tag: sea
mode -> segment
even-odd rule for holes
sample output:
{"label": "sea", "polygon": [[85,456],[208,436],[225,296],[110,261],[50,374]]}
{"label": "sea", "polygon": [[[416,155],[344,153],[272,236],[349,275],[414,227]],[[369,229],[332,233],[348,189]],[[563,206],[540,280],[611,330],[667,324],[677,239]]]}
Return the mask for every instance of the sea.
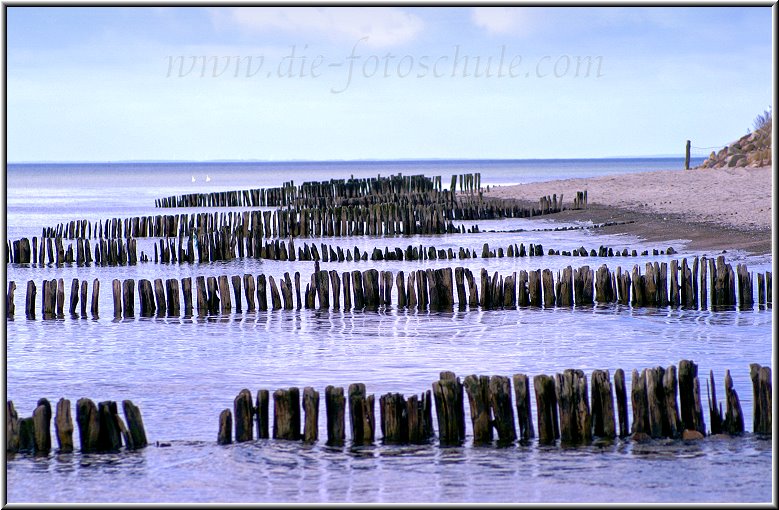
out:
{"label": "sea", "polygon": [[[547,309],[437,311],[398,309],[396,299],[374,311],[314,310],[236,311],[223,315],[113,319],[110,280],[257,274],[280,276],[298,271],[306,283],[315,263],[245,258],[201,264],[157,264],[152,261],[130,266],[98,267],[7,264],[4,285],[16,281],[16,312],[5,325],[5,391],[21,417],[31,416],[39,398],[102,401],[131,399],[141,410],[150,445],[142,450],[90,455],[77,452],[49,455],[11,454],[5,456],[6,503],[567,503],[770,503],[773,499],[773,440],[754,435],[750,362],[772,367],[772,309],[756,305],[751,309],[717,311],[668,307],[636,308],[616,304]],[[467,438],[462,446],[442,447],[435,438],[425,445],[384,445],[378,429],[373,445],[351,445],[349,430],[344,447],[325,446],[324,387],[364,383],[368,394],[403,393],[406,397],[429,390],[441,371],[454,371],[458,376],[527,374],[531,377],[581,368],[589,378],[593,370],[625,370],[629,394],[631,371],[677,364],[685,358],[698,363],[705,422],[709,424],[707,382],[712,371],[719,403],[723,403],[725,371],[729,370],[742,405],[747,433],[740,437],[712,436],[699,441],[660,439],[639,443],[628,439],[600,440],[581,446],[525,444],[473,446],[467,398],[465,404]],[[684,170],[681,158],[638,159],[279,162],[156,162],[8,164],[6,170],[6,241],[41,235],[42,228],[80,219],[95,221],[132,216],[199,212],[198,208],[156,209],[153,199],[177,194],[271,187],[285,183],[397,175],[441,176],[445,188],[453,175],[481,172],[482,187],[659,170]],[[602,234],[597,228],[554,229],[593,226],[545,217],[464,222],[478,225],[480,233],[296,239],[296,246],[321,242],[349,250],[417,246],[474,250],[480,255],[483,244],[505,248],[511,244],[543,244],[543,257],[450,260],[320,262],[321,268],[341,272],[373,268],[391,271],[463,266],[478,275],[482,268],[505,275],[524,270],[606,265],[629,270],[644,263],[719,254],[688,249],[686,239],[673,239],[658,246],[631,235]],[[319,441],[313,444],[269,439],[217,445],[218,418],[240,391],[308,386],[320,391]],[[68,297],[72,278],[102,281],[99,317],[24,318],[26,281],[40,282],[63,277]],[[547,255],[547,249],[597,248],[601,245],[621,250],[675,249],[676,255],[588,258]],[[772,271],[772,257],[730,250],[725,255],[730,264],[746,263],[753,272]],[[152,254],[154,239],[138,239],[138,249]]]}

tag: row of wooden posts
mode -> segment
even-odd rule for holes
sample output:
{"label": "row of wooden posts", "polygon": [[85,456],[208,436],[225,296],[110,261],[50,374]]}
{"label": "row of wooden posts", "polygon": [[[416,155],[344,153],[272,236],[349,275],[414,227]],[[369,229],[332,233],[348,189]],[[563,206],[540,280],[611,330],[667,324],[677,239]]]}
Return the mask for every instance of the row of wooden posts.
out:
{"label": "row of wooden posts", "polygon": [[[199,263],[248,257],[275,260],[293,260],[336,262],[367,260],[376,261],[432,260],[441,259],[448,260],[478,258],[477,250],[461,247],[456,252],[452,247],[446,250],[433,247],[416,247],[409,245],[405,250],[401,248],[374,248],[370,253],[362,252],[355,245],[352,256],[351,250],[321,243],[321,254],[313,242],[310,248],[306,242],[295,254],[294,238],[269,241],[252,235],[244,238],[239,230],[235,235],[225,230],[186,239],[182,237],[176,238],[160,239],[154,245],[154,263]],[[48,252],[44,248],[44,238],[40,243],[40,253],[37,248],[37,238],[33,236],[32,253],[27,237],[14,242],[8,263],[62,264],[75,262],[78,267],[93,264],[103,266],[128,265],[153,260],[142,251],[139,258],[136,239],[130,237],[125,244],[121,238],[96,240],[93,257],[89,239],[79,238],[75,241],[76,255],[74,260],[72,243],[65,250],[61,238],[45,238]],[[481,252],[481,258],[540,256],[544,254],[542,246],[530,243],[528,248],[522,243],[491,249],[488,243],[484,243]],[[549,248],[548,255],[608,257],[619,256],[638,256],[638,250],[615,249],[601,245],[598,250],[581,247],[569,251]],[[652,249],[652,255],[676,253],[670,246],[667,250]],[[642,250],[641,256],[649,255],[649,250]]]}
{"label": "row of wooden posts", "polygon": [[[116,401],[105,401],[97,404],[87,398],[80,398],[76,404],[76,422],[79,429],[81,453],[119,452],[123,442],[127,450],[139,449],[148,445],[140,409],[129,400],[123,400],[122,405],[126,422],[119,416]],[[52,406],[46,398],[39,399],[31,417],[19,418],[12,400],[7,401],[6,451],[10,453],[23,452],[32,452],[36,454],[48,454],[52,449],[51,427],[52,413]],[[59,453],[70,453],[74,451],[73,433],[74,429],[70,401],[62,397],[57,403],[54,421]]]}
{"label": "row of wooden posts", "polygon": [[228,228],[233,233],[242,232],[243,238],[251,234],[256,237],[323,237],[369,235],[422,235],[463,232],[465,228],[456,226],[452,222],[515,217],[529,217],[558,212],[563,209],[562,200],[554,196],[540,198],[538,207],[529,207],[518,201],[495,199],[477,202],[465,199],[457,204],[437,203],[426,205],[392,202],[364,205],[353,205],[266,210],[207,212],[105,219],[95,222],[82,219],[42,228],[41,238],[123,238],[199,236]]}
{"label": "row of wooden posts", "polygon": [[[185,241],[184,237],[160,239],[154,245],[154,263],[199,263],[248,257],[274,260],[340,262],[356,260],[387,261],[454,259],[478,258],[477,250],[461,247],[456,252],[452,247],[446,250],[433,247],[416,247],[409,245],[405,250],[401,248],[375,248],[370,252],[361,252],[355,245],[352,256],[351,250],[321,243],[321,254],[313,242],[310,248],[306,242],[295,254],[294,238],[269,241],[256,236],[243,237],[240,230],[234,234],[226,229],[197,237],[189,236]],[[79,238],[75,241],[75,259],[73,253],[73,244],[69,244],[65,250],[61,237],[41,239],[39,252],[37,238],[33,237],[31,254],[29,241],[26,237],[13,242],[13,249],[10,253],[8,263],[30,263],[62,265],[66,263],[74,263],[78,266],[94,264],[102,266],[131,265],[153,259],[142,251],[139,258],[136,238],[128,238],[125,244],[121,238],[96,240],[93,256],[89,239]],[[484,243],[481,252],[481,258],[540,256],[544,254],[542,245],[530,243],[528,248],[522,243],[491,249],[488,243]],[[622,251],[601,245],[597,251],[593,248],[588,251],[584,246],[569,251],[549,248],[547,255],[606,257],[621,256],[639,256],[639,251],[623,247]],[[670,247],[666,250],[652,249],[652,255],[669,255],[677,253]],[[642,257],[650,253],[648,249],[641,252]]]}
{"label": "row of wooden posts", "polygon": [[[386,393],[379,398],[379,424],[384,444],[425,444],[434,437],[432,402],[435,401],[439,444],[444,445],[462,445],[466,439],[466,421],[464,409],[464,392],[468,397],[473,445],[488,445],[497,437],[498,445],[507,445],[519,441],[525,443],[537,435],[540,444],[575,444],[590,443],[595,437],[609,439],[630,437],[638,441],[654,438],[701,439],[707,434],[702,406],[697,364],[690,360],[680,360],[679,366],[659,367],[633,371],[630,392],[632,420],[628,420],[628,397],[623,369],[616,370],[612,381],[608,370],[594,370],[591,375],[591,394],[583,370],[567,369],[555,375],[538,375],[533,378],[536,407],[536,428],[532,420],[530,378],[519,372],[512,377],[468,375],[463,381],[452,372],[441,372],[431,390],[405,398],[401,393]],[[345,441],[345,417],[348,404],[352,444],[373,444],[376,435],[375,396],[368,395],[364,384],[350,384],[345,396],[343,387],[329,386],[325,388],[327,445],[343,445]],[[300,440],[309,443],[318,441],[320,394],[312,387],[304,387],[301,407],[300,389],[294,387],[273,391],[273,439]],[[251,390],[243,389],[234,400],[232,412],[228,407],[219,414],[218,444],[232,444],[234,429],[236,442],[270,438],[269,391],[261,388],[253,400]],[[706,381],[709,404],[710,434],[741,435],[744,431],[744,418],[739,398],[728,369],[725,374],[725,413],[717,399],[713,370]],[[771,436],[771,368],[751,363],[750,374],[753,384],[753,433]],[[512,406],[512,381],[514,402]]]}
{"label": "row of wooden posts", "polygon": [[[36,263],[41,266],[52,264],[59,266],[76,263],[77,267],[94,264],[100,266],[133,265],[139,261],[136,238],[129,238],[125,241],[121,238],[101,238],[95,240],[94,255],[88,238],[78,238],[65,248],[62,237],[48,238],[41,238],[39,245],[37,237],[32,237],[32,245],[27,237],[13,242],[13,249],[8,252],[7,263]],[[148,261],[148,257],[142,253],[140,261]]]}
{"label": "row of wooden posts", "polygon": [[[367,178],[333,179],[317,182],[306,182],[296,187],[293,181],[283,183],[281,187],[238,190],[204,193],[192,193],[155,199],[155,207],[216,207],[221,206],[254,207],[300,206],[319,205],[312,201],[319,199],[328,199],[330,203],[356,198],[375,197],[391,198],[401,195],[421,195],[443,191],[441,176],[429,177],[422,175],[405,176],[399,174],[386,177]],[[475,182],[480,180],[480,174],[465,174],[460,176],[461,191],[466,189],[472,193],[479,189]],[[454,191],[457,176],[453,176],[453,184],[449,191]]]}
{"label": "row of wooden posts", "polygon": [[[257,275],[196,277],[193,300],[192,277],[153,280],[140,279],[137,286],[140,315],[191,316],[196,305],[198,315],[231,313],[234,301],[238,313],[243,309],[242,297],[245,297],[247,312],[296,308],[345,309],[375,309],[393,304],[393,286],[397,286],[396,297],[397,307],[436,311],[451,310],[456,302],[459,308],[512,309],[518,307],[557,307],[588,306],[597,303],[618,303],[635,307],[654,306],[677,306],[707,309],[709,298],[705,258],[699,288],[697,276],[698,259],[694,258],[692,271],[684,258],[680,268],[676,260],[672,260],[669,274],[665,263],[647,263],[644,275],[636,264],[631,273],[618,267],[613,273],[605,264],[594,271],[587,265],[574,269],[570,266],[558,271],[556,280],[551,270],[522,271],[504,277],[495,272],[492,276],[482,267],[478,286],[472,271],[462,267],[410,271],[407,278],[402,270],[393,278],[393,272],[373,269],[339,273],[334,270],[320,270],[318,261],[304,289],[300,273],[295,271],[294,278],[287,272],[276,282],[273,276]],[[721,257],[709,260],[711,271],[711,306],[713,310],[737,305],[744,309],[753,308],[753,280],[745,265],[738,264],[736,273]],[[64,278],[42,281],[41,311],[44,319],[63,317],[65,300]],[[113,279],[113,317],[133,317],[135,313],[135,279]],[[88,282],[74,278],[71,285],[69,313],[75,317],[80,304],[81,317],[87,317]],[[772,305],[772,275],[758,273],[758,305]],[[28,280],[24,314],[29,319],[35,319],[37,287],[33,280]],[[6,306],[8,319],[15,315],[15,282],[11,281],[8,287]],[[97,318],[100,281],[93,279],[90,313]]]}

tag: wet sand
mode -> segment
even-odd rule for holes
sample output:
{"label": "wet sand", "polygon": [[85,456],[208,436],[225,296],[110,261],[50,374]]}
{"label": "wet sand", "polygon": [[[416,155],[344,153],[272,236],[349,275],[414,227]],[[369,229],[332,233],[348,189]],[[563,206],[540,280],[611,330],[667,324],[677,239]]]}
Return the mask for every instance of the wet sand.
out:
{"label": "wet sand", "polygon": [[544,217],[561,221],[592,221],[596,223],[615,221],[634,223],[604,227],[602,233],[629,233],[657,243],[680,239],[690,240],[688,247],[693,250],[712,251],[740,249],[755,254],[772,254],[772,173],[770,167],[755,169],[734,168],[679,171],[660,171],[579,179],[571,179],[491,188],[485,195],[489,197],[517,199],[537,204],[540,196],[564,193],[564,205],[570,208],[577,191],[588,190],[588,206],[587,210],[568,210]]}

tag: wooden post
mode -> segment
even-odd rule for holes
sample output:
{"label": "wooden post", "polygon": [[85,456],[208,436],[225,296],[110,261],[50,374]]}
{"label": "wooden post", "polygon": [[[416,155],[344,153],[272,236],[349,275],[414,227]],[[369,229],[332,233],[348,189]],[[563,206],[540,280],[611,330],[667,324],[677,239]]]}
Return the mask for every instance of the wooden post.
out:
{"label": "wooden post", "polygon": [[113,297],[114,313],[114,318],[121,318],[122,314],[122,285],[120,280],[114,279],[112,282]]}
{"label": "wooden post", "polygon": [[646,377],[645,381],[646,385],[647,410],[648,424],[648,433],[653,438],[660,438],[668,435],[667,419],[665,414],[666,404],[665,394],[663,385],[664,369],[658,366],[646,370]]}
{"label": "wooden post", "polygon": [[536,399],[537,418],[539,441],[542,444],[553,444],[560,436],[557,411],[557,398],[555,392],[555,385],[554,378],[544,374],[534,376],[533,382]]}
{"label": "wooden post", "polygon": [[514,423],[514,415],[511,403],[511,395],[509,377],[495,375],[490,378],[489,382],[490,404],[494,418],[494,425],[497,431],[499,445],[507,445],[512,443],[517,439]]}
{"label": "wooden post", "polygon": [[371,444],[374,439],[375,422],[374,413],[374,395],[366,396],[365,384],[359,383],[354,383],[349,385],[349,407],[351,426],[352,440],[354,444]]}
{"label": "wooden post", "polygon": [[689,140],[686,141],[685,158],[685,169],[688,170],[690,169],[690,161],[691,141]]}
{"label": "wooden post", "polygon": [[76,408],[76,420],[79,428],[80,444],[81,453],[89,453],[97,450],[100,424],[97,406],[89,398],[82,398],[77,401]]}
{"label": "wooden post", "polygon": [[232,415],[230,409],[224,409],[219,416],[219,427],[217,439],[217,443],[221,445],[230,444],[232,443]]}
{"label": "wooden post", "polygon": [[439,381],[435,381],[432,386],[436,409],[440,445],[460,445],[465,437],[465,421],[463,405],[463,385],[453,372],[440,372]]}
{"label": "wooden post", "polygon": [[636,439],[642,436],[648,436],[649,430],[648,405],[646,387],[646,369],[642,370],[640,374],[635,368],[632,372],[631,395],[631,401],[633,412],[633,424],[631,429],[631,433]]}
{"label": "wooden post", "polygon": [[258,439],[269,439],[269,390],[261,389],[257,391],[256,404],[256,415],[258,434]]}
{"label": "wooden post", "polygon": [[667,436],[673,438],[677,438],[681,435],[682,431],[681,421],[677,403],[677,374],[675,365],[671,365],[665,369],[663,377],[663,387],[665,399],[665,415],[667,422]]}
{"label": "wooden post", "polygon": [[35,284],[33,280],[28,280],[27,285],[26,298],[25,309],[26,319],[35,319],[35,310],[36,292],[36,288]]}
{"label": "wooden post", "polygon": [[724,420],[722,414],[722,408],[721,404],[717,405],[716,388],[714,379],[713,370],[710,370],[710,378],[706,381],[707,385],[707,395],[709,403],[710,426],[711,434],[720,434],[722,431],[722,424]]}
{"label": "wooden post", "polygon": [[60,453],[71,453],[73,450],[73,432],[74,428],[71,414],[70,401],[66,399],[62,398],[58,401],[56,409],[55,427],[58,443]]}
{"label": "wooden post", "polygon": [[613,396],[610,380],[610,375],[608,370],[594,370],[591,376],[592,386],[591,392],[592,416],[593,432],[594,436],[611,439],[616,436]]}
{"label": "wooden post", "polygon": [[117,421],[118,416],[116,403],[113,401],[103,401],[98,404],[99,427],[98,444],[97,450],[101,452],[114,452],[119,450],[121,446],[121,427]]}
{"label": "wooden post", "polygon": [[87,318],[87,304],[88,284],[86,280],[82,280],[80,286],[80,301],[81,303],[80,308],[80,312],[81,318]]}
{"label": "wooden post", "polygon": [[705,436],[705,425],[701,408],[699,383],[697,374],[698,366],[690,360],[682,360],[679,362],[678,375],[679,391],[681,414],[681,419],[684,430],[696,431]]}
{"label": "wooden post", "polygon": [[380,421],[383,439],[384,444],[404,444],[408,443],[409,435],[407,402],[401,393],[388,393],[381,396],[379,405],[380,413]]}
{"label": "wooden post", "polygon": [[140,409],[129,400],[123,400],[122,404],[129,434],[132,440],[132,449],[139,449],[147,446],[147,439]]}
{"label": "wooden post", "polygon": [[319,400],[319,392],[310,387],[305,387],[303,393],[303,407],[305,415],[303,438],[304,443],[315,443],[318,439],[318,422]]}
{"label": "wooden post", "polygon": [[726,410],[725,419],[723,423],[723,431],[730,435],[741,435],[744,431],[744,421],[741,407],[737,392],[733,387],[733,382],[729,370],[726,370],[725,378]]}
{"label": "wooden post", "polygon": [[519,439],[525,441],[535,436],[533,427],[530,400],[530,395],[529,380],[526,374],[514,374],[513,378],[513,382],[515,394],[515,402],[517,413],[517,417],[519,424]]}
{"label": "wooden post", "polygon": [[614,381],[618,415],[619,427],[619,437],[622,438],[629,436],[629,430],[627,400],[624,371],[620,368],[615,371]]}
{"label": "wooden post", "polygon": [[246,389],[242,389],[234,400],[235,432],[235,442],[245,442],[253,439],[253,423],[252,396],[250,390]]}
{"label": "wooden post", "polygon": [[342,387],[336,387],[328,385],[325,390],[325,401],[326,409],[328,438],[326,444],[329,446],[339,446],[344,444],[345,436],[345,405],[344,392]]}
{"label": "wooden post", "polygon": [[473,430],[473,439],[474,445],[490,444],[493,438],[492,427],[492,421],[490,409],[490,378],[486,376],[467,375],[462,383],[468,396]]}
{"label": "wooden post", "polygon": [[274,414],[273,439],[300,440],[300,395],[299,388],[293,387],[286,390],[280,389],[275,391],[273,395],[274,403]]}
{"label": "wooden post", "polygon": [[48,453],[51,449],[51,439],[50,428],[52,415],[51,406],[47,399],[43,398],[38,400],[37,406],[33,413],[33,427],[34,447],[35,453]]}
{"label": "wooden post", "polygon": [[772,390],[771,367],[763,367],[758,364],[750,364],[750,375],[753,385],[753,431],[755,434],[772,435]]}
{"label": "wooden post", "polygon": [[131,279],[124,279],[122,286],[123,310],[123,314],[124,318],[133,317],[134,315],[134,295],[135,281]]}
{"label": "wooden post", "polygon": [[10,281],[8,285],[7,297],[6,304],[6,314],[7,318],[13,318],[15,310],[14,299],[14,292],[16,288],[16,282]]}
{"label": "wooden post", "polygon": [[592,437],[591,418],[588,399],[586,377],[581,370],[567,369],[561,374],[555,374],[555,386],[559,409],[560,423],[560,437],[562,443],[577,443],[581,441],[590,441]]}
{"label": "wooden post", "polygon": [[98,318],[99,312],[99,296],[100,282],[96,277],[93,281],[91,303],[90,312],[93,318]]}
{"label": "wooden post", "polygon": [[6,415],[6,453],[15,453],[19,451],[20,447],[20,421],[19,419],[13,403],[11,400],[7,400]]}

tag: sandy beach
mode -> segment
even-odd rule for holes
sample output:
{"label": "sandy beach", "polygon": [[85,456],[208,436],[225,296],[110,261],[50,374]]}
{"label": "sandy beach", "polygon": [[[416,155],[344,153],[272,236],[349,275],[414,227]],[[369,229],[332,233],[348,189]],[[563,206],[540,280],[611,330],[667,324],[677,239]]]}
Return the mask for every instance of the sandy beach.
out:
{"label": "sandy beach", "polygon": [[695,169],[684,171],[659,171],[579,179],[570,179],[491,188],[485,196],[518,199],[536,203],[540,196],[564,193],[564,204],[569,207],[577,191],[587,190],[589,209],[581,211],[567,211],[551,216],[562,221],[589,220],[595,222],[618,221],[633,221],[633,224],[608,227],[611,232],[630,232],[652,241],[689,239],[691,249],[712,250],[744,249],[752,253],[765,254],[771,253],[772,196],[772,167],[756,168]]}

